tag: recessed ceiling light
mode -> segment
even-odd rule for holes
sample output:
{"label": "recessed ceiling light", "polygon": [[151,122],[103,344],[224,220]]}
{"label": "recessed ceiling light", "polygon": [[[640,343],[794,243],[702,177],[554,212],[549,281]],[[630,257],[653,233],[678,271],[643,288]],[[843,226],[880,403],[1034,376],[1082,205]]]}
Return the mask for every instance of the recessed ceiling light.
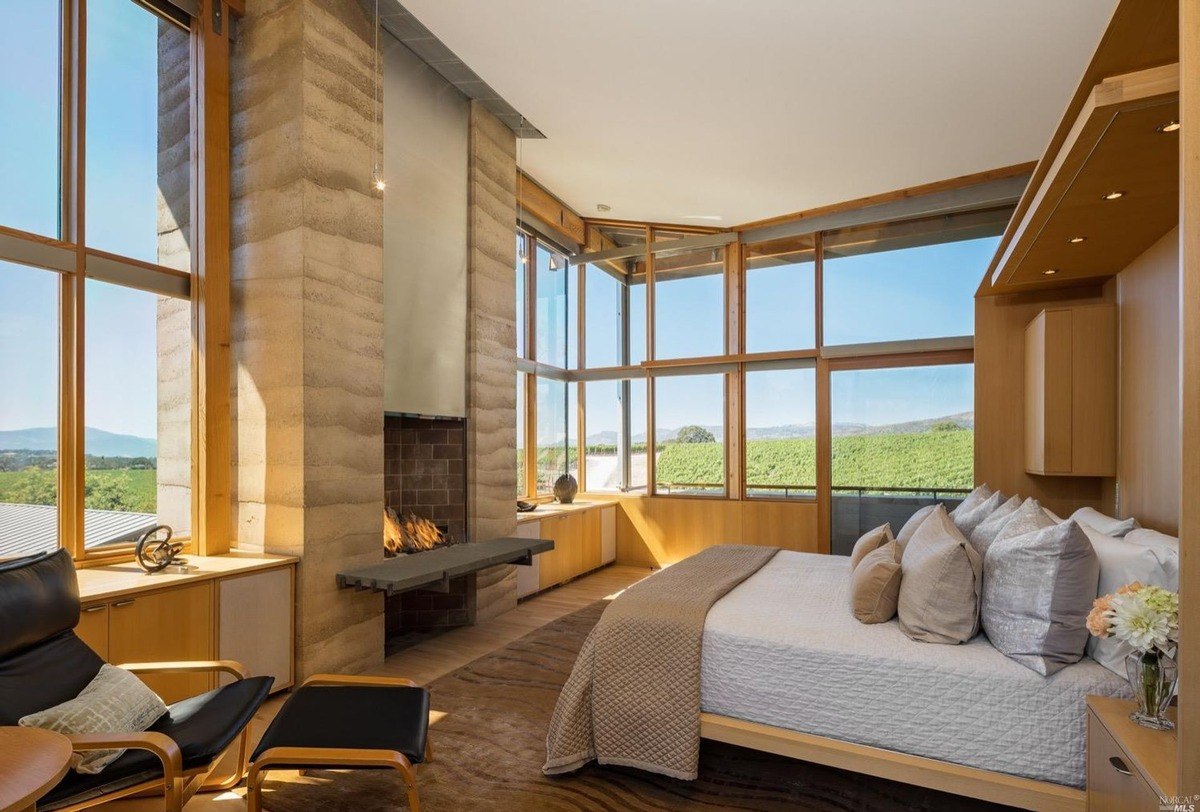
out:
{"label": "recessed ceiling light", "polygon": [[598,203],[596,207],[598,212],[610,212],[612,207],[608,204]]}
{"label": "recessed ceiling light", "polygon": [[1105,193],[1103,196],[1103,199],[1108,200],[1114,200],[1122,198],[1126,193],[1125,191],[1116,190]]}
{"label": "recessed ceiling light", "polygon": [[1084,242],[1087,238],[1084,236],[1075,236],[1068,239],[1068,242],[1072,244],[1078,244]]}
{"label": "recessed ceiling light", "polygon": [[1181,127],[1181,123],[1177,120],[1172,120],[1156,128],[1158,132],[1165,133],[1177,132]]}
{"label": "recessed ceiling light", "polygon": [[1044,275],[1054,275],[1058,273],[1058,269],[1051,268],[1044,271],[1043,272]]}

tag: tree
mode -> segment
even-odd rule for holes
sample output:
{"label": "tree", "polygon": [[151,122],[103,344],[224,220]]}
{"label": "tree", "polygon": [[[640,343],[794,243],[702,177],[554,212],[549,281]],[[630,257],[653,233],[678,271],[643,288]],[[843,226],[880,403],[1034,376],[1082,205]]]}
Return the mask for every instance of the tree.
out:
{"label": "tree", "polygon": [[14,483],[3,500],[18,504],[45,505],[55,505],[57,501],[57,475],[55,470],[26,469],[18,474]]}
{"label": "tree", "polygon": [[681,428],[676,437],[676,441],[680,443],[713,443],[717,440],[712,433],[704,427],[696,425],[689,425]]}
{"label": "tree", "polygon": [[954,421],[949,419],[937,421],[931,426],[930,431],[937,432],[956,431],[961,430],[962,427]]}

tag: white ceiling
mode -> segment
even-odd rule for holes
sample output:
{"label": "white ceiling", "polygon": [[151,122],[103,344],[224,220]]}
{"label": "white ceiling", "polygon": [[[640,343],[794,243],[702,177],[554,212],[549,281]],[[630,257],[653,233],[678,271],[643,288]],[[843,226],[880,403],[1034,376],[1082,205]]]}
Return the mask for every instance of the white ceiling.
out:
{"label": "white ceiling", "polygon": [[407,9],[548,137],[519,141],[521,166],[585,216],[597,216],[597,203],[611,205],[608,217],[705,225],[731,225],[1039,158],[1115,8],[1114,0],[607,0],[402,0]]}

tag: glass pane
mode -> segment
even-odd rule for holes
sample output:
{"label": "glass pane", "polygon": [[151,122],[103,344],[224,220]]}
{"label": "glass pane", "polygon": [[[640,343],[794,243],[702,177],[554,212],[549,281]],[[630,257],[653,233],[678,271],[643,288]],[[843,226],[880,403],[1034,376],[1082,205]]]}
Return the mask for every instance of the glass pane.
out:
{"label": "glass pane", "polygon": [[526,349],[526,314],[527,310],[526,293],[527,251],[527,238],[519,232],[516,236],[516,266],[515,270],[516,286],[515,318],[516,330],[516,355],[520,358],[525,357]]}
{"label": "glass pane", "polygon": [[536,425],[537,457],[537,493],[543,494],[552,492],[554,481],[568,470],[567,451],[567,386],[565,382],[538,377],[537,382]]}
{"label": "glass pane", "polygon": [[567,470],[579,483],[579,440],[578,395],[579,385],[571,382],[567,387],[567,408],[566,417],[568,448],[568,459]]}
{"label": "glass pane", "polygon": [[919,507],[939,501],[953,507],[972,487],[974,425],[973,364],[847,371],[831,373],[832,459],[832,550],[846,555],[862,532],[889,521],[897,530]]}
{"label": "glass pane", "polygon": [[526,424],[526,374],[519,371],[516,375],[516,439],[517,497],[527,496],[526,489]]}
{"label": "glass pane", "polygon": [[0,559],[51,551],[59,547],[57,507],[58,416],[59,276],[55,273],[0,261],[0,379],[7,383],[0,387]]}
{"label": "glass pane", "polygon": [[89,0],[87,22],[86,240],[89,247],[182,270],[190,269],[190,248],[187,241],[190,224],[190,34],[129,0]]}
{"label": "glass pane", "polygon": [[826,236],[823,250],[824,344],[830,345],[974,335],[974,294],[994,254],[1011,210],[1006,209],[888,225],[849,229]]}
{"label": "glass pane", "polygon": [[655,303],[655,359],[663,359],[720,355],[725,352],[724,273],[724,248],[688,252],[680,255],[654,257]]}
{"label": "glass pane", "polygon": [[0,31],[0,104],[0,210],[0,225],[53,237],[60,237],[60,167],[61,27],[58,3],[46,0],[34,3],[9,0],[2,4]]}
{"label": "glass pane", "polygon": [[85,547],[90,550],[134,540],[145,530],[158,524],[170,525],[177,537],[190,533],[191,503],[191,425],[192,389],[190,301],[160,296],[91,279],[86,281],[85,372]]}
{"label": "glass pane", "polygon": [[623,489],[622,458],[624,423],[621,400],[622,381],[610,380],[585,383],[586,408],[585,413],[585,431],[587,447],[587,484],[589,492],[615,492]]}
{"label": "glass pane", "polygon": [[565,256],[549,250],[540,241],[536,247],[536,361],[565,369],[567,365],[568,319],[568,272]]}
{"label": "glass pane", "polygon": [[725,412],[725,376],[721,374],[660,377],[654,380],[655,398],[656,488],[658,493],[675,494],[725,494],[725,470],[724,420]]}
{"label": "glass pane", "polygon": [[648,426],[647,393],[647,382],[645,378],[630,380],[626,391],[629,404],[630,424],[630,471],[625,491],[646,491],[648,487],[647,434]]}
{"label": "glass pane", "polygon": [[746,351],[752,353],[815,348],[816,344],[815,329],[815,251],[812,237],[802,237],[748,246],[745,277],[746,299]]}
{"label": "glass pane", "polygon": [[618,366],[622,364],[622,342],[623,338],[621,301],[624,288],[625,274],[616,263],[588,264],[585,269],[585,308],[586,314],[585,331],[585,366],[592,368]]}
{"label": "glass pane", "polygon": [[745,377],[746,450],[746,490],[748,496],[779,498],[814,497],[816,488],[815,416],[816,396],[815,368],[802,369],[748,370]]}

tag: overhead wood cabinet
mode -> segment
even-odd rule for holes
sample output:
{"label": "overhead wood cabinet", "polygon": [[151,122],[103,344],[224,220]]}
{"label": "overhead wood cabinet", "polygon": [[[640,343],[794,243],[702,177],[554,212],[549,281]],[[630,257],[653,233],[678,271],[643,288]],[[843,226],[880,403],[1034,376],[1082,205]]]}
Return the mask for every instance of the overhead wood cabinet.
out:
{"label": "overhead wood cabinet", "polygon": [[1084,476],[1107,477],[1116,475],[1118,405],[1117,312],[1112,304],[1043,309],[1028,325],[1025,332],[1025,472],[1044,476]]}

